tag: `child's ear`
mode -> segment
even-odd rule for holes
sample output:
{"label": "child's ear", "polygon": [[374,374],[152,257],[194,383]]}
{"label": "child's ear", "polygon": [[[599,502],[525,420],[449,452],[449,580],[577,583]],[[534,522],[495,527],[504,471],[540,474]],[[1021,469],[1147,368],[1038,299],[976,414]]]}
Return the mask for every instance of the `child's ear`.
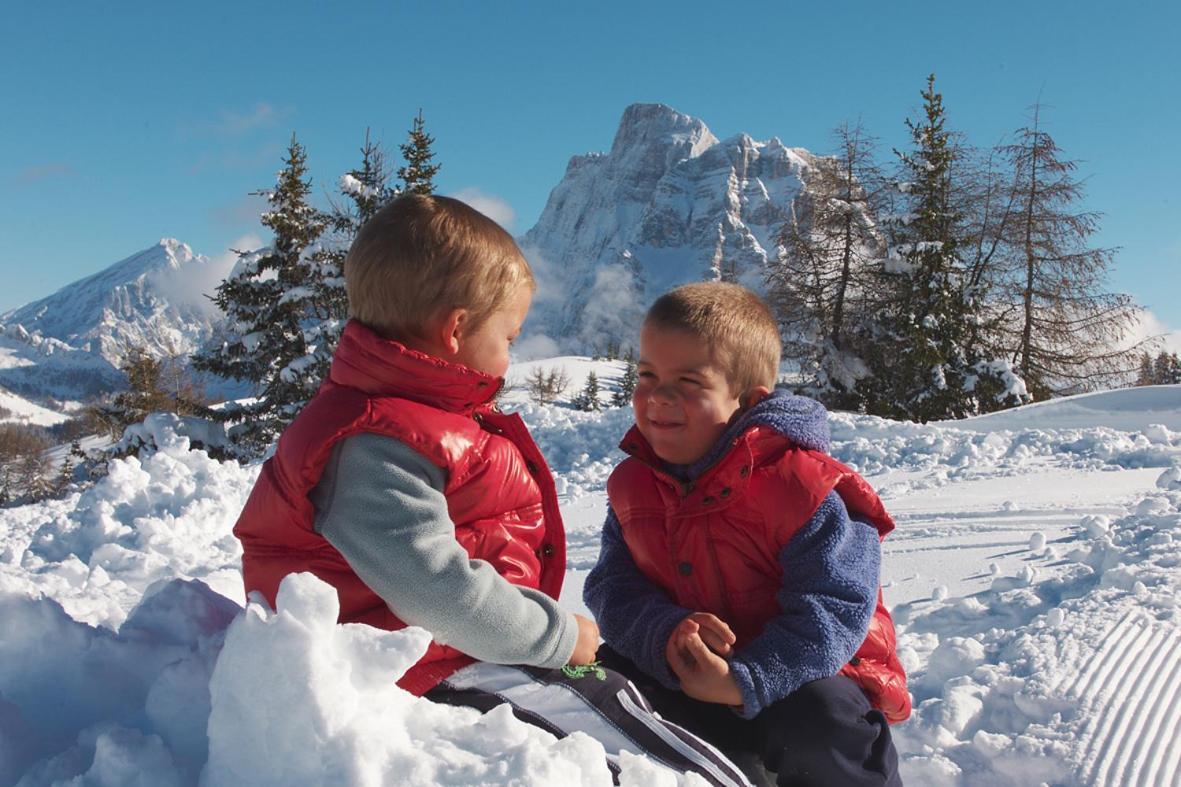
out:
{"label": "child's ear", "polygon": [[467,309],[457,308],[444,313],[441,321],[437,324],[436,337],[447,351],[453,354],[458,353],[460,346],[460,342],[466,330],[469,315]]}
{"label": "child's ear", "polygon": [[765,386],[759,385],[751,388],[742,393],[739,398],[740,408],[743,411],[749,410],[770,394],[770,389]]}

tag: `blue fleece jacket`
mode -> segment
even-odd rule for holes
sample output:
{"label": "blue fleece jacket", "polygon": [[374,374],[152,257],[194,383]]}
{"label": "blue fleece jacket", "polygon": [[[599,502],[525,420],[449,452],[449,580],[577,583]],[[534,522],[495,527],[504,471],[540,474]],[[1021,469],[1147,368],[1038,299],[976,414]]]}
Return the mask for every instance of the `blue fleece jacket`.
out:
{"label": "blue fleece jacket", "polygon": [[[880,566],[880,549],[877,531],[871,524],[851,519],[841,498],[833,491],[778,554],[784,575],[777,597],[781,612],[768,621],[761,634],[731,656],[731,672],[743,695],[742,717],[751,718],[773,703],[791,694],[806,682],[832,676],[848,662],[864,639],[876,604]],[[694,610],[678,606],[637,568],[624,541],[618,519],[610,508],[603,530],[599,559],[584,585],[584,601],[595,616],[604,640],[670,689],[680,686],[665,659],[665,647],[674,627]],[[820,403],[778,389],[733,423],[708,453],[692,465],[667,468],[670,473],[686,480],[694,480],[726,454],[741,434],[756,425],[768,425],[799,446],[825,452],[830,442],[826,411]]]}

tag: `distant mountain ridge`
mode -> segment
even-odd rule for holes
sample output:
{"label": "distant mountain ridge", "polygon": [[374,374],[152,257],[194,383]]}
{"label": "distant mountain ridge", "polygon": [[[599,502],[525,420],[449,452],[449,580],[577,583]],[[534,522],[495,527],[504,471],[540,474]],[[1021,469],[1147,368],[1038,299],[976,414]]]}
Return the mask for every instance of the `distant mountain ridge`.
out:
{"label": "distant mountain ridge", "polygon": [[201,284],[215,277],[210,261],[176,239],[167,238],[92,275],[79,280],[46,297],[0,315],[0,385],[28,399],[80,399],[121,386],[123,378],[118,369],[130,348],[141,348],[158,358],[173,353],[187,357],[213,334],[215,311],[205,304]]}
{"label": "distant mountain ridge", "polygon": [[0,316],[1,326],[22,326],[27,332],[57,339],[76,348],[93,352],[117,366],[131,346],[140,347],[157,356],[169,353],[190,354],[213,333],[212,310],[198,306],[193,293],[183,300],[175,297],[176,281],[173,277],[194,266],[208,266],[210,261],[177,239],[165,239],[98,272],[64,287],[53,294]]}
{"label": "distant mountain ridge", "polygon": [[584,351],[613,339],[633,341],[645,308],[660,292],[689,281],[724,278],[761,290],[767,266],[777,259],[777,237],[816,157],[803,148],[787,148],[777,137],[762,143],[743,133],[719,142],[703,122],[662,104],[635,104],[626,108],[609,152],[572,156],[562,181],[554,188],[537,223],[519,241],[536,269],[541,284],[536,306],[526,326],[526,334],[547,334],[564,351]]}

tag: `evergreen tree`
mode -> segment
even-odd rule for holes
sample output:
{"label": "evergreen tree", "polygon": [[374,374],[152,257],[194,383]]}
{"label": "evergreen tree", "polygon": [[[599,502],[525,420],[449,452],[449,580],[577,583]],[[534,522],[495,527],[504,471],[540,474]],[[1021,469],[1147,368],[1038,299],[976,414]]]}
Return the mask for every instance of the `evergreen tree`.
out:
{"label": "evergreen tree", "polygon": [[1134,384],[1136,386],[1147,386],[1156,384],[1155,369],[1153,359],[1147,352],[1142,352],[1140,360],[1138,375]]}
{"label": "evergreen tree", "polygon": [[786,357],[797,361],[813,375],[806,389],[833,407],[858,410],[864,402],[856,389],[857,380],[869,371],[859,356],[858,339],[874,312],[869,278],[872,262],[882,256],[885,240],[872,218],[883,211],[884,180],[874,161],[874,140],[859,126],[845,124],[833,131],[838,150],[834,156],[820,158],[805,172],[805,185],[792,202],[790,219],[784,225],[779,238],[781,253],[778,263],[768,269],[766,280],[769,303],[784,332]]}
{"label": "evergreen tree", "polygon": [[397,174],[403,185],[402,192],[428,195],[433,193],[435,188],[433,179],[442,165],[431,162],[434,157],[432,146],[434,139],[425,130],[421,109],[414,121],[405,144],[399,146],[406,164],[398,170]]}
{"label": "evergreen tree", "polygon": [[890,250],[877,268],[876,291],[884,295],[865,356],[873,375],[865,384],[868,412],[891,417],[923,421],[942,418],[960,418],[1019,400],[1020,383],[1007,378],[1008,368],[983,357],[984,334],[979,318],[984,313],[980,291],[970,286],[959,254],[964,233],[962,203],[953,180],[958,150],[947,127],[941,94],[935,91],[932,74],[923,93],[923,118],[917,122],[907,120],[913,146],[908,152],[895,151],[900,161],[899,191],[905,220],[894,224]]}
{"label": "evergreen tree", "polygon": [[131,347],[126,352],[120,367],[128,382],[128,388],[115,394],[109,400],[91,405],[88,414],[89,420],[103,428],[112,438],[119,439],[128,426],[140,423],[150,414],[156,412],[172,412],[178,415],[192,415],[205,412],[207,401],[201,388],[195,383],[180,357],[175,354],[162,359],[153,357],[143,347]]}
{"label": "evergreen tree", "polygon": [[1161,350],[1152,365],[1151,380],[1153,385],[1169,385],[1181,383],[1181,360],[1176,353],[1167,353]]}
{"label": "evergreen tree", "polygon": [[1125,340],[1136,323],[1139,310],[1127,295],[1103,292],[1104,282],[1114,260],[1114,249],[1088,247],[1088,240],[1098,229],[1099,214],[1076,209],[1083,196],[1082,183],[1075,177],[1076,163],[1062,158],[1061,151],[1040,123],[1040,105],[1033,106],[1032,124],[1017,131],[1015,141],[1003,149],[1014,170],[1014,202],[1006,233],[1013,251],[1009,280],[1010,298],[1020,304],[1019,317],[1004,337],[1004,347],[1037,400],[1055,393],[1073,393],[1111,385],[1135,370],[1140,346],[1126,347]]}
{"label": "evergreen tree", "polygon": [[239,254],[239,262],[218,288],[214,300],[227,317],[228,331],[222,339],[194,357],[195,368],[255,385],[256,401],[223,409],[221,418],[240,422],[230,429],[230,436],[248,453],[261,454],[312,395],[319,383],[315,343],[305,335],[305,330],[316,325],[316,276],[320,266],[315,253],[321,250],[317,244],[326,227],[326,219],[310,205],[311,180],[307,175],[306,151],[293,134],[275,189],[263,192],[270,209],[262,214],[260,222],[274,233],[271,247]]}
{"label": "evergreen tree", "polygon": [[599,411],[601,408],[599,400],[599,385],[597,376],[595,372],[591,371],[588,375],[584,388],[576,398],[573,403],[577,409],[585,411]]}
{"label": "evergreen tree", "polygon": [[618,388],[614,393],[612,399],[612,404],[617,407],[626,407],[631,405],[632,397],[638,382],[638,374],[637,365],[631,357],[631,352],[629,348],[628,355],[625,359],[625,369]]}
{"label": "evergreen tree", "polygon": [[348,306],[344,275],[344,264],[348,251],[361,227],[400,192],[390,184],[390,175],[381,146],[371,140],[367,129],[361,152],[362,156],[360,166],[348,172],[338,180],[339,199],[330,201],[332,210],[326,219],[329,230],[317,247],[308,254],[313,266],[311,279],[312,297],[309,301],[311,325],[305,330],[305,337],[312,349],[313,362],[308,371],[309,379],[322,380],[327,376],[334,353],[348,316]]}

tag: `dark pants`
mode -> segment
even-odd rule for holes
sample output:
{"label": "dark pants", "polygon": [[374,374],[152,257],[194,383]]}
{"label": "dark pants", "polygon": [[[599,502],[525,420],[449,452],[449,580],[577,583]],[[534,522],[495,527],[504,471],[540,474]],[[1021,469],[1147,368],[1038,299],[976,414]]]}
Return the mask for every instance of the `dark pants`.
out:
{"label": "dark pants", "polygon": [[897,756],[887,721],[853,681],[841,675],[808,683],[787,697],[766,708],[752,720],[742,719],[725,706],[697,701],[680,692],[666,688],[605,644],[597,653],[602,665],[628,676],[662,717],[685,728],[719,748],[741,767],[756,784],[799,785],[882,786],[901,787]]}

